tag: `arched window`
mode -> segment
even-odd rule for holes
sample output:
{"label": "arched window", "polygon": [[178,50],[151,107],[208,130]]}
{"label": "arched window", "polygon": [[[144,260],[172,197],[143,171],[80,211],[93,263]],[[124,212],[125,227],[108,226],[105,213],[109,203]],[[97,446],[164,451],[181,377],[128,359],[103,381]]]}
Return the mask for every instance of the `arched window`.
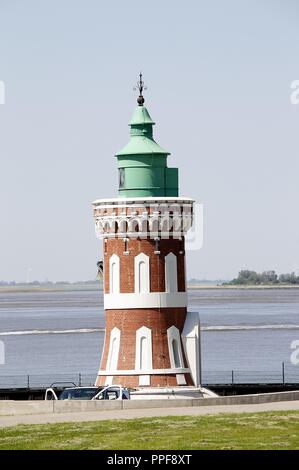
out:
{"label": "arched window", "polygon": [[111,347],[108,364],[107,365],[109,370],[113,369],[113,363],[115,363],[116,362],[117,354],[118,339],[115,337],[111,339]]}
{"label": "arched window", "polygon": [[[106,368],[107,372],[112,371],[110,372],[117,370],[119,352],[120,342],[120,331],[118,328],[114,327],[111,331],[110,336],[110,341],[108,355]],[[113,376],[106,376],[106,385],[108,385],[112,384],[113,378]]]}
{"label": "arched window", "polygon": [[159,228],[159,219],[156,217],[152,217],[149,221],[149,228],[151,232],[151,235],[154,236],[154,235],[158,236]]}
{"label": "arched window", "polygon": [[169,253],[165,258],[165,291],[168,292],[176,292],[178,291],[177,270],[177,258],[173,253]]}
{"label": "arched window", "polygon": [[[140,327],[136,332],[136,345],[135,368],[138,371],[150,371],[152,368],[152,337],[151,330],[146,327]],[[139,385],[150,385],[150,376],[146,374],[144,375],[140,375],[139,380]]]}
{"label": "arched window", "polygon": [[114,327],[111,331],[110,338],[109,353],[108,351],[107,365],[106,369],[109,370],[116,370],[117,368],[118,359],[120,342],[120,330],[116,327]]}
{"label": "arched window", "polygon": [[139,228],[138,219],[133,217],[129,222],[128,225],[128,231],[131,232],[138,232],[139,230]]}
{"label": "arched window", "polygon": [[181,345],[181,341],[179,329],[174,326],[173,326],[169,328],[168,327],[167,334],[168,340],[169,354],[171,366],[171,368],[175,369],[184,367],[183,360],[182,350]]}
{"label": "arched window", "polygon": [[139,231],[143,233],[143,234],[147,234],[149,230],[149,223],[147,219],[141,219],[139,223]]}
{"label": "arched window", "polygon": [[120,291],[120,270],[119,257],[115,254],[110,257],[109,264],[109,277],[110,281],[109,284],[110,290],[110,294],[117,293],[121,292]]}
{"label": "arched window", "polygon": [[135,292],[138,293],[149,293],[150,289],[149,263],[149,257],[143,253],[140,253],[139,255],[135,257]]}
{"label": "arched window", "polygon": [[176,339],[173,339],[172,342],[172,346],[173,356],[175,368],[178,368],[182,367],[180,359],[179,351],[178,347],[178,343]]}
{"label": "arched window", "polygon": [[128,223],[126,219],[121,219],[119,223],[119,231],[124,234],[126,234],[128,229]]}
{"label": "arched window", "polygon": [[147,363],[147,338],[144,336],[142,336],[140,340],[140,365],[139,363],[140,370],[144,370],[147,369],[148,364]]}

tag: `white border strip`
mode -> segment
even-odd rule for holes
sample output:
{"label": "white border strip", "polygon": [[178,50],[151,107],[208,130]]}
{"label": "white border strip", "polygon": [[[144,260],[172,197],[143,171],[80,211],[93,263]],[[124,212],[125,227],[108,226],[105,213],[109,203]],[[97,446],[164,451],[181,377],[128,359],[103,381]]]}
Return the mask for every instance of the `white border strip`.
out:
{"label": "white border strip", "polygon": [[103,205],[112,204],[115,208],[115,206],[122,207],[128,203],[131,207],[131,202],[136,202],[136,206],[138,203],[147,202],[151,203],[156,202],[160,203],[163,202],[170,202],[172,203],[177,201],[178,203],[184,202],[189,203],[194,202],[194,199],[187,197],[173,197],[161,196],[159,197],[125,197],[98,199],[92,202],[93,205]]}
{"label": "white border strip", "polygon": [[158,375],[177,374],[181,374],[190,373],[190,369],[188,368],[180,368],[176,369],[170,368],[172,369],[160,369],[138,370],[99,370],[98,372],[98,376],[118,376],[139,375]]}
{"label": "white border strip", "polygon": [[104,294],[104,307],[106,310],[113,309],[127,309],[150,308],[164,308],[187,307],[187,293],[185,292],[168,293],[162,292],[155,292],[151,293],[144,293],[140,294],[136,293]]}

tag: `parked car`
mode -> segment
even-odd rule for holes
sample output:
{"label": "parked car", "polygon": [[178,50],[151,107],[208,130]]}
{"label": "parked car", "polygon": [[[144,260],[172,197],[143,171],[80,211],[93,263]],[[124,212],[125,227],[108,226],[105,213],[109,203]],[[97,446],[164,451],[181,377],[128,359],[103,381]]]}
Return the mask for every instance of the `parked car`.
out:
{"label": "parked car", "polygon": [[87,387],[77,387],[77,386],[65,388],[63,391],[59,392],[55,391],[52,387],[47,389],[45,393],[45,400],[117,400],[130,399],[130,393],[128,389],[122,387],[117,385],[112,385],[114,386],[100,387],[93,386]]}

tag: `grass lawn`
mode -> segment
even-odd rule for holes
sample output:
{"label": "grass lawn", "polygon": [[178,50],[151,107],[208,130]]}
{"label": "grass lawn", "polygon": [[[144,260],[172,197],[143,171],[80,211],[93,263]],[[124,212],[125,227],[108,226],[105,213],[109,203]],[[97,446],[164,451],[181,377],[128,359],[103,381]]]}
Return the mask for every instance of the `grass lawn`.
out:
{"label": "grass lawn", "polygon": [[113,450],[132,449],[136,450],[143,449],[161,450],[166,449],[180,450],[205,449],[299,449],[299,412],[292,411],[288,412],[272,412],[248,414],[225,414],[213,416],[193,417],[170,417],[124,420],[38,425],[21,425],[13,427],[0,429],[0,449],[102,449]]}

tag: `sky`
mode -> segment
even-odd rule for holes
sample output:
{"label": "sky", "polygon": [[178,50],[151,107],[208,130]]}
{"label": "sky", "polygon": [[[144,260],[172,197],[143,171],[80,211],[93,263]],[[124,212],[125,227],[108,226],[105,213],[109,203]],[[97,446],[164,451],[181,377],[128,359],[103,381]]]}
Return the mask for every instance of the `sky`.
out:
{"label": "sky", "polygon": [[89,0],[0,0],[0,80],[5,86],[5,103],[0,105],[0,280],[25,281],[30,271],[30,280],[83,280],[96,278],[96,261],[102,257],[100,242],[95,236],[91,202],[99,198],[116,197],[118,181],[115,155],[129,140],[128,124],[136,104],[136,92],[132,91],[141,69],[148,89],[145,93],[146,105],[155,123],[155,140],[170,152],[168,166],[179,167],[180,195],[193,198],[204,207],[203,227],[204,237],[202,249],[187,253],[188,278],[229,279],[236,276],[240,269],[266,270],[274,269],[281,273],[299,269],[298,150],[299,105],[290,104],[291,83],[299,78],[298,54],[299,38],[299,3],[295,0],[193,0],[111,1]]}

